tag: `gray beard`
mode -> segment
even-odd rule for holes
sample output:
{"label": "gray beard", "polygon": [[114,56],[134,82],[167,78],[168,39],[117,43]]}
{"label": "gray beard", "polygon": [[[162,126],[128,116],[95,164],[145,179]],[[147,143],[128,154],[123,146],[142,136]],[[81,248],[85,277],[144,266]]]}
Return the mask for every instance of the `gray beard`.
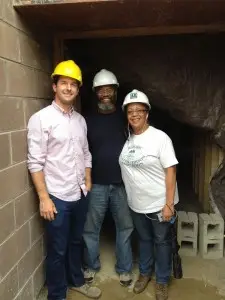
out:
{"label": "gray beard", "polygon": [[108,103],[106,104],[98,102],[98,106],[100,110],[105,111],[110,111],[115,109],[115,105],[111,103]]}

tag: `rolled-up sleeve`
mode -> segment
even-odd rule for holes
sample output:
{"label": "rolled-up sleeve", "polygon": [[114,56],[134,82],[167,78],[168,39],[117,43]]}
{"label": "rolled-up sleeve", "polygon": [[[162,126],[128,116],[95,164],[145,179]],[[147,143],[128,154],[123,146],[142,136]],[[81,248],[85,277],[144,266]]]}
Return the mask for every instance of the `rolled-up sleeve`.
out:
{"label": "rolled-up sleeve", "polygon": [[40,115],[37,113],[30,118],[28,125],[27,139],[28,145],[28,157],[27,162],[28,168],[31,173],[37,172],[43,170],[45,164],[47,152],[48,133],[47,130],[42,128],[41,123]]}
{"label": "rolled-up sleeve", "polygon": [[85,119],[83,119],[84,133],[85,133],[84,140],[83,148],[84,158],[85,168],[92,168],[92,158],[91,154],[89,150],[89,146],[87,136],[87,127]]}

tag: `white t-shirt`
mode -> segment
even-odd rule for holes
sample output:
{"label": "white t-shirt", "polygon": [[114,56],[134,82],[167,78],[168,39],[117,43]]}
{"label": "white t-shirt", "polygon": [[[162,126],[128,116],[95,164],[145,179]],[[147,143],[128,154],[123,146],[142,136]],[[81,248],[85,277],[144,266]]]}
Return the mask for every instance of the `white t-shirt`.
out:
{"label": "white t-shirt", "polygon": [[[145,132],[139,135],[132,135],[126,142],[119,158],[122,175],[126,190],[128,199],[128,204],[133,211],[140,213],[151,213],[160,211],[166,203],[166,196],[165,169],[174,165],[178,164],[175,154],[172,142],[168,135],[162,131],[150,126]],[[179,200],[178,195],[177,184],[176,186],[174,204],[177,204]]]}

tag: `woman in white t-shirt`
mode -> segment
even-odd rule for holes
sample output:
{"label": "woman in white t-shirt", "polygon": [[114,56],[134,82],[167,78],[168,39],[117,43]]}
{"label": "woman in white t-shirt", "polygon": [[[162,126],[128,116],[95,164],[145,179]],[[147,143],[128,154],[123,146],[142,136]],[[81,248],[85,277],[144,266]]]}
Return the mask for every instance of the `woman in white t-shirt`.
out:
{"label": "woman in white t-shirt", "polygon": [[147,286],[151,278],[155,264],[156,280],[156,300],[164,300],[168,299],[168,283],[170,278],[172,266],[172,250],[171,227],[171,221],[174,214],[174,205],[178,203],[178,194],[176,180],[176,166],[178,163],[171,140],[164,132],[148,125],[148,115],[151,108],[147,96],[143,93],[137,90],[132,90],[125,98],[123,105],[128,120],[129,136],[120,155],[119,161],[121,168],[122,175],[128,198],[128,203],[132,213],[134,224],[138,234],[139,242],[139,267],[140,275],[134,286],[134,293],[141,293]]}

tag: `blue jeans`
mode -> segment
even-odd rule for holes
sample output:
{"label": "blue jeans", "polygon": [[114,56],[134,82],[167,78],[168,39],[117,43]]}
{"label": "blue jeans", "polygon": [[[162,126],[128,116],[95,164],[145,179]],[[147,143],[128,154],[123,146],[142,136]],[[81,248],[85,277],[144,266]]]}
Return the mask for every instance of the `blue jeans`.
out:
{"label": "blue jeans", "polygon": [[90,193],[88,213],[83,236],[86,245],[86,249],[84,257],[86,267],[92,270],[98,271],[100,269],[99,250],[99,237],[101,228],[106,212],[109,206],[116,227],[116,257],[117,261],[115,266],[116,270],[119,274],[131,271],[132,267],[131,235],[133,230],[133,224],[129,209],[125,190],[123,184],[113,185],[102,185],[94,184]]}
{"label": "blue jeans", "polygon": [[82,256],[83,250],[82,235],[88,207],[88,201],[87,197],[82,196],[80,200],[72,202],[63,201],[51,195],[50,196],[54,203],[58,212],[53,221],[45,221],[46,238],[47,246],[46,269],[46,280],[48,291],[48,300],[57,300],[66,299],[67,285],[80,286],[84,284],[84,279],[82,269]]}
{"label": "blue jeans", "polygon": [[172,226],[170,222],[159,222],[156,213],[146,214],[151,218],[157,220],[151,220],[147,218],[144,214],[131,211],[133,219],[134,225],[137,231],[139,242],[139,266],[140,274],[145,275],[150,275],[151,277],[154,267],[154,261],[155,263],[156,282],[164,284],[168,282],[170,278],[172,269],[172,245],[171,226]]}

